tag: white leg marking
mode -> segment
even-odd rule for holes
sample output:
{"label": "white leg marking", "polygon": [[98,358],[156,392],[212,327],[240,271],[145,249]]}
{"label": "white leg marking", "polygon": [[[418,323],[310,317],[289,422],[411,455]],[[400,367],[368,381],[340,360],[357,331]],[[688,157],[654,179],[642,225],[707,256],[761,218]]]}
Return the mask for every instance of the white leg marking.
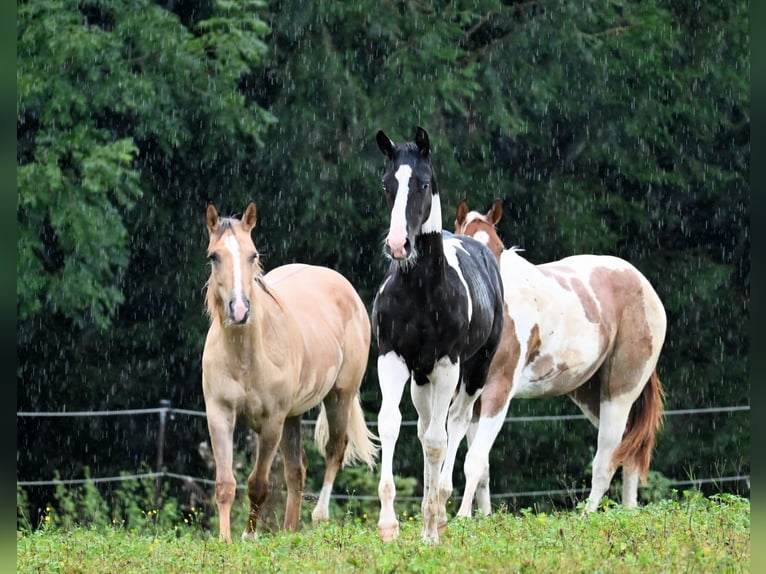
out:
{"label": "white leg marking", "polygon": [[624,508],[635,508],[637,505],[637,495],[639,479],[638,472],[630,466],[623,466],[623,480],[622,501]]}
{"label": "white leg marking", "polygon": [[463,386],[461,386],[449,409],[449,415],[447,423],[447,431],[448,435],[447,452],[440,476],[439,486],[440,494],[440,509],[443,513],[440,517],[440,524],[443,525],[447,523],[446,504],[452,494],[454,465],[459,445],[467,433],[471,420],[474,403],[481,394],[481,390],[471,397],[465,391]]}
{"label": "white leg marking", "polygon": [[394,507],[394,501],[396,493],[393,474],[393,456],[400,429],[402,417],[399,407],[404,388],[410,376],[410,372],[403,359],[393,351],[379,356],[377,364],[379,383],[382,397],[381,406],[378,417],[378,431],[381,444],[381,475],[378,490],[381,506],[380,516],[378,523],[379,535],[385,541],[397,539],[399,526]]}
{"label": "white leg marking", "polygon": [[429,384],[420,386],[412,384],[413,401],[420,420],[426,415],[431,414],[426,422],[422,442],[424,458],[424,488],[423,517],[424,523],[422,539],[427,542],[439,542],[438,523],[440,514],[439,501],[439,472],[446,456],[447,438],[446,423],[450,402],[459,380],[459,361],[452,364],[447,356],[438,360],[429,378]]}
{"label": "white leg marking", "polygon": [[317,503],[312,512],[312,521],[315,523],[321,521],[328,521],[330,517],[329,512],[329,505],[332,489],[332,483],[323,483],[323,485],[319,495]]}
{"label": "white leg marking", "polygon": [[[488,481],[489,469],[489,452],[503,424],[510,401],[509,397],[505,407],[492,417],[481,416],[477,424],[475,434],[467,452],[464,464],[464,471],[466,478],[465,490],[457,516],[462,517],[470,517],[472,513],[472,506],[474,495],[481,481],[486,478]],[[489,506],[489,500],[483,500],[482,505]],[[484,514],[489,514],[489,508],[483,508]]]}
{"label": "white leg marking", "polygon": [[[486,472],[480,479],[477,486],[475,496],[477,507],[481,513],[486,516],[491,514],[491,501],[489,485],[489,465]],[[470,423],[467,433],[467,442],[469,450],[474,441],[478,428],[478,421]]]}
{"label": "white leg marking", "polygon": [[600,416],[597,451],[593,461],[593,467],[592,488],[585,507],[585,512],[591,512],[597,509],[602,497],[608,489],[615,470],[611,463],[612,456],[622,438],[626,425],[633,397],[623,395],[611,401],[602,403],[600,407]]}

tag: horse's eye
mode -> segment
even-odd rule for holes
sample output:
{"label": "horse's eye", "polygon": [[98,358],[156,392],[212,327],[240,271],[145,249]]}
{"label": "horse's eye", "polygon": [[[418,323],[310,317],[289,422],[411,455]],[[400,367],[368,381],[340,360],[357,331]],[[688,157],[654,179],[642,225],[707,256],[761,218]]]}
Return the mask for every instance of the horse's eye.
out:
{"label": "horse's eye", "polygon": [[430,185],[428,182],[424,182],[421,186],[422,191],[428,191]]}
{"label": "horse's eye", "polygon": [[258,254],[256,253],[254,254],[252,254],[248,259],[248,260],[250,263],[251,264],[255,264],[258,258]]}
{"label": "horse's eye", "polygon": [[220,262],[220,258],[218,254],[214,252],[209,255],[208,258],[211,263],[216,264]]}

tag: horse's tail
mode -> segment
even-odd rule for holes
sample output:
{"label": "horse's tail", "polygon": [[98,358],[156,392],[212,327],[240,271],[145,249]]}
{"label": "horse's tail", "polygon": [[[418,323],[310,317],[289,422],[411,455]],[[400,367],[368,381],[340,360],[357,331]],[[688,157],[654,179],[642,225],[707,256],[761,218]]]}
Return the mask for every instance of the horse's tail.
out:
{"label": "horse's tail", "polygon": [[[371,470],[375,467],[378,448],[373,441],[377,441],[377,436],[367,428],[358,394],[351,403],[347,426],[348,443],[345,450],[342,466],[353,464],[359,461],[364,462]],[[322,402],[315,429],[314,439],[320,454],[324,457],[329,434],[328,421],[324,404]]]}
{"label": "horse's tail", "polygon": [[645,485],[648,471],[655,442],[656,433],[662,425],[664,418],[664,392],[655,368],[638,398],[632,406],[622,441],[614,453],[612,461],[615,468],[622,465],[631,466],[637,470],[643,484]]}

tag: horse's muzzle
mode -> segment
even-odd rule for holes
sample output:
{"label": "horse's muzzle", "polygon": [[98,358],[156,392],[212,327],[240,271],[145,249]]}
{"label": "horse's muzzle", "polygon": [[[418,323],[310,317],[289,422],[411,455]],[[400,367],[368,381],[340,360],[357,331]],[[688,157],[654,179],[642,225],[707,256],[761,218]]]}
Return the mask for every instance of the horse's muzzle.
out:
{"label": "horse's muzzle", "polygon": [[411,245],[406,233],[402,231],[397,231],[391,230],[385,239],[384,248],[387,256],[400,261],[405,260],[411,255]]}
{"label": "horse's muzzle", "polygon": [[248,298],[241,298],[243,299],[230,300],[228,307],[228,312],[231,322],[237,324],[242,324],[246,323],[249,317],[250,306],[250,302]]}

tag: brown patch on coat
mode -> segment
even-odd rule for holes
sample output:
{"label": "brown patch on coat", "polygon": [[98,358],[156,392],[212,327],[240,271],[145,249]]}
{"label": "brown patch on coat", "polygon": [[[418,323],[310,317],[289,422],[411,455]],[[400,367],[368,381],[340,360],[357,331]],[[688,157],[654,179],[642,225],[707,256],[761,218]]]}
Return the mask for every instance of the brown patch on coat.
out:
{"label": "brown patch on coat", "polygon": [[538,266],[538,268],[542,274],[548,277],[553,279],[564,289],[568,291],[572,291],[572,287],[567,277],[559,274],[560,269],[552,268],[549,266]]}
{"label": "brown patch on coat", "polygon": [[529,364],[536,359],[539,353],[541,342],[539,325],[535,323],[530,332],[530,336],[527,345],[527,352],[525,360],[525,365]]}
{"label": "brown patch on coat", "polygon": [[591,377],[587,382],[569,393],[578,405],[582,405],[594,416],[598,418],[600,414],[601,390],[601,386],[598,377]]}
{"label": "brown patch on coat", "polygon": [[475,408],[474,415],[491,416],[497,415],[504,407],[511,392],[515,373],[521,354],[521,346],[516,334],[514,321],[506,311],[504,328],[499,346],[490,366],[486,384],[480,398],[475,405],[480,402],[480,408]]}
{"label": "brown patch on coat", "polygon": [[596,268],[591,275],[590,284],[601,306],[602,312],[601,318],[606,336],[611,332],[612,344],[612,351],[603,363],[601,371],[605,386],[602,391],[606,397],[617,396],[647,382],[636,378],[631,374],[642,370],[648,358],[652,355],[654,343],[650,326],[647,320],[644,299],[646,295],[640,277],[632,269],[614,270],[603,268]]}
{"label": "brown patch on coat", "polygon": [[580,300],[586,319],[592,323],[598,323],[600,319],[599,309],[595,300],[589,291],[580,279],[574,277],[570,282],[575,293]]}

